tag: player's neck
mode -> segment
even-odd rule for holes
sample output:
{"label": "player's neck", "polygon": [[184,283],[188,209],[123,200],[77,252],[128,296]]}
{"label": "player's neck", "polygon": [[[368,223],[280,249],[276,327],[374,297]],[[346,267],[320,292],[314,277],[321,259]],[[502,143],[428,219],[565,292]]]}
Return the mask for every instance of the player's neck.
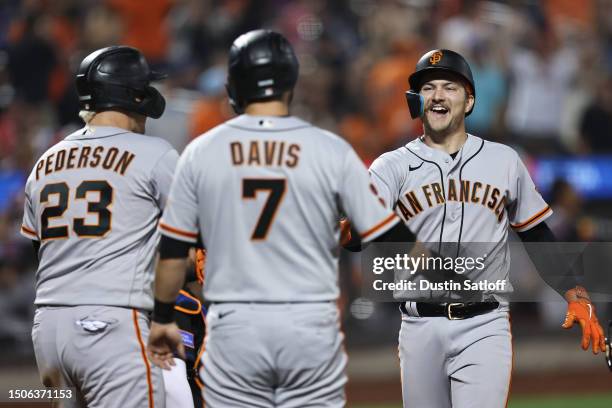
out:
{"label": "player's neck", "polygon": [[145,117],[135,116],[130,115],[117,111],[103,111],[101,112],[97,112],[88,123],[89,126],[106,126],[120,128],[136,133],[144,133]]}
{"label": "player's neck", "polygon": [[467,139],[467,134],[464,127],[462,127],[454,132],[449,134],[443,135],[434,135],[426,133],[423,139],[424,143],[430,147],[436,149],[441,150],[449,154],[453,154],[460,150],[465,143]]}
{"label": "player's neck", "polygon": [[245,113],[249,115],[258,116],[289,116],[289,111],[288,106],[285,102],[275,100],[271,101],[259,102],[254,102],[247,105],[245,109]]}

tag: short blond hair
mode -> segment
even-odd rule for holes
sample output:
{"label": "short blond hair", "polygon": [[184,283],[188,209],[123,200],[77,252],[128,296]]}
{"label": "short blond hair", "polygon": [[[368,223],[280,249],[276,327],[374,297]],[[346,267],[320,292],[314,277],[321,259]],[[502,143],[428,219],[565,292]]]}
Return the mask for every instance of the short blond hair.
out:
{"label": "short blond hair", "polygon": [[86,110],[81,110],[79,113],[79,117],[84,121],[87,126],[89,123],[93,118],[96,114],[97,113],[92,111]]}

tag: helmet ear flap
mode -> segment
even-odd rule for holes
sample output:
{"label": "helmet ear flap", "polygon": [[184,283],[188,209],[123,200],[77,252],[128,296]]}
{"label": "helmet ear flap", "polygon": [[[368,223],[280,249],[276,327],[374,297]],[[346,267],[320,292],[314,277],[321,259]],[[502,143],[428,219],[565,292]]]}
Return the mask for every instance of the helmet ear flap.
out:
{"label": "helmet ear flap", "polygon": [[151,86],[147,86],[145,93],[145,97],[143,101],[140,109],[141,113],[154,119],[158,119],[163,113],[165,109],[166,104],[165,99],[158,90]]}
{"label": "helmet ear flap", "polygon": [[416,119],[422,117],[424,113],[424,101],[422,95],[412,90],[408,90],[405,94],[410,113],[412,119]]}
{"label": "helmet ear flap", "polygon": [[80,100],[84,100],[91,99],[91,94],[90,96],[91,91],[86,77],[87,74],[78,74],[76,77],[75,83],[77,90],[77,91],[80,96]]}
{"label": "helmet ear flap", "polygon": [[239,100],[234,86],[227,82],[225,85],[230,105],[236,114],[240,115],[240,114],[244,113],[244,110],[242,104]]}

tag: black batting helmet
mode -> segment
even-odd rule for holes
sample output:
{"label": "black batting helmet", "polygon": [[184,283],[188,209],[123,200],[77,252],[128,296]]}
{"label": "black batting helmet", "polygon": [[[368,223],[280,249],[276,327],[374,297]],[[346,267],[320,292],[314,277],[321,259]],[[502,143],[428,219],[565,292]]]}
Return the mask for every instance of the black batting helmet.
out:
{"label": "black batting helmet", "polygon": [[[451,50],[443,49],[435,49],[424,54],[419,60],[416,65],[415,72],[409,76],[409,82],[412,92],[419,93],[422,86],[425,75],[430,72],[437,71],[449,72],[461,76],[469,85],[468,92],[475,96],[475,89],[474,82],[471,70],[465,58],[459,54]],[[467,117],[473,110],[473,106],[466,114]]]}
{"label": "black batting helmet", "polygon": [[270,99],[281,96],[285,92],[293,89],[297,81],[299,66],[297,59],[292,47],[285,37],[275,31],[261,29],[251,31],[238,37],[232,45],[229,54],[228,73],[226,87],[231,105],[237,114],[243,113],[246,104],[253,101]]}
{"label": "black batting helmet", "polygon": [[165,108],[165,98],[153,87],[149,85],[151,81],[163,79],[166,75],[152,71],[144,57],[138,49],[125,46],[113,46],[100,49],[90,54],[82,61],[76,77],[76,86],[82,110],[96,111],[119,109],[140,114],[154,118],[160,118]]}

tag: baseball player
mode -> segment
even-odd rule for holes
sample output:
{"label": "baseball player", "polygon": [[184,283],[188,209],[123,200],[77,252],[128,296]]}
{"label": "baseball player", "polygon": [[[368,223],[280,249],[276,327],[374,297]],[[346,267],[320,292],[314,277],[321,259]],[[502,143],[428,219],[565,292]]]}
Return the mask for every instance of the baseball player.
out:
{"label": "baseball player", "polygon": [[[537,191],[524,165],[515,151],[504,145],[487,141],[465,132],[464,118],[473,110],[476,95],[471,70],[463,57],[450,50],[441,49],[428,52],[417,63],[415,71],[409,78],[411,90],[406,93],[412,118],[422,118],[424,135],[400,148],[382,155],[371,165],[370,172],[380,196],[389,208],[395,208],[420,241],[434,243],[441,256],[456,256],[471,243],[486,243],[490,262],[506,259],[488,270],[489,279],[508,280],[508,232],[511,227],[524,242],[554,242],[554,237],[544,221],[552,212]],[[512,345],[507,301],[500,300],[494,293],[483,293],[479,302],[438,303],[434,300],[401,303],[402,321],[399,340],[404,407],[482,407],[493,408],[505,406],[509,392],[512,363]],[[605,349],[603,332],[585,289],[579,286],[575,278],[554,279],[553,275],[568,268],[558,262],[564,257],[553,247],[537,254],[527,245],[527,250],[539,271],[568,300],[568,313],[563,327],[568,328],[578,321],[583,329],[582,347],[586,350],[591,342],[594,354]]]}
{"label": "baseball player", "polygon": [[184,259],[190,246],[200,237],[207,251],[204,297],[211,302],[207,316],[207,334],[200,375],[204,385],[204,399],[207,407],[342,407],[345,403],[344,389],[346,361],[335,302],[338,297],[337,272],[340,212],[348,213],[362,241],[394,239],[411,242],[415,238],[392,210],[384,208],[371,187],[367,171],[350,145],[337,136],[289,115],[289,104],[298,75],[298,62],[291,46],[281,34],[267,30],[255,30],[238,37],[230,49],[227,89],[231,103],[239,116],[198,137],[185,150],[180,158],[167,206],[161,221],[160,261],[156,275],[155,305],[148,351],[153,362],[165,368],[172,364],[173,350],[182,348],[177,328],[173,321],[173,301],[184,279]]}
{"label": "baseball player", "polygon": [[52,376],[58,372],[65,386],[75,387],[80,405],[91,407],[152,407],[165,405],[161,370],[150,365],[144,352],[149,330],[149,313],[153,308],[154,255],[159,239],[157,224],[167,197],[178,154],[165,140],[143,135],[147,117],[160,118],[165,108],[164,98],[149,82],[166,77],[150,70],[145,58],[136,48],[113,46],[92,52],[81,63],[76,80],[85,126],[46,151],[36,163],[26,183],[24,216],[21,233],[33,242],[39,261],[36,277],[36,311],[32,335],[37,363],[43,384],[50,386]]}

